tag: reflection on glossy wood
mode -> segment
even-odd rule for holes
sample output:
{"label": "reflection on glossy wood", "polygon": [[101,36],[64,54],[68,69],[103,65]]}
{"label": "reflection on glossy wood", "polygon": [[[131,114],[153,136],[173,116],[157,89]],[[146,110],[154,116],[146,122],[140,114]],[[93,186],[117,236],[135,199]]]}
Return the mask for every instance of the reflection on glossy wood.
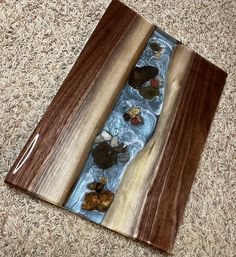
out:
{"label": "reflection on glossy wood", "polygon": [[[7,177],[6,182],[29,192],[45,200],[58,205],[62,205],[65,201],[89,153],[92,142],[104,123],[128,77],[129,73],[143,49],[149,37],[154,29],[154,25],[150,24],[130,9],[118,1],[113,1],[100,22],[80,56],[31,137],[14,164]],[[28,159],[16,175],[13,171],[37,133],[39,136],[36,147],[32,152]]]}

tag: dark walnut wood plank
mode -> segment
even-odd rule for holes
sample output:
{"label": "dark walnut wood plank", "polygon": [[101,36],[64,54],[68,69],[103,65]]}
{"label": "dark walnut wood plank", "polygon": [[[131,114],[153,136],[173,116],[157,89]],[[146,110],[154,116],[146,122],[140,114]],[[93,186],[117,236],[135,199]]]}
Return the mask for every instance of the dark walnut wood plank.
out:
{"label": "dark walnut wood plank", "polygon": [[191,187],[197,170],[197,166],[209,131],[226,78],[226,73],[206,60],[198,54],[194,53],[194,60],[187,78],[183,86],[182,95],[163,151],[161,160],[156,167],[155,173],[155,177],[147,193],[144,207],[137,231],[138,231],[137,239],[146,242],[166,252],[170,252],[173,246],[176,237],[177,231],[183,216],[184,210]]}
{"label": "dark walnut wood plank", "polygon": [[218,102],[225,82],[226,73],[204,59],[188,48],[180,44],[176,48],[172,57],[168,70],[167,82],[163,107],[156,129],[152,137],[142,150],[136,156],[129,165],[115,194],[114,199],[102,223],[102,225],[125,235],[144,242],[162,250],[166,252],[170,252],[174,241],[192,183],[196,172],[197,166],[210,126]]}
{"label": "dark walnut wood plank", "polygon": [[154,26],[148,23],[133,11],[118,1],[114,0],[108,8],[72,69],[38,125],[13,165],[6,178],[5,182],[17,187],[54,204],[59,205],[63,204],[85,161],[93,141],[96,135],[102,126],[107,117],[127,78],[129,73],[145,45],[150,35],[154,30]]}

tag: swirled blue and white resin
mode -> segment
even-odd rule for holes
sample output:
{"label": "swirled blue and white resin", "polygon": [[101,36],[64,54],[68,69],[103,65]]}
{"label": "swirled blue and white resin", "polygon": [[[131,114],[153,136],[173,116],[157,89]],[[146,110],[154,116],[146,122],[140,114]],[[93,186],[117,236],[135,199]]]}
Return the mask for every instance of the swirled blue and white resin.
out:
{"label": "swirled blue and white resin", "polygon": [[[127,83],[121,93],[119,98],[103,128],[111,134],[118,137],[119,141],[127,145],[130,158],[128,162],[124,164],[120,162],[105,171],[101,169],[94,163],[92,155],[90,154],[86,162],[85,166],[80,175],[64,208],[66,208],[87,218],[88,219],[97,223],[101,223],[105,214],[97,211],[90,211],[82,210],[81,208],[85,194],[90,191],[87,187],[87,184],[94,181],[98,181],[100,176],[106,176],[108,181],[106,187],[110,191],[115,192],[119,185],[128,165],[134,157],[145,145],[152,135],[158,121],[158,119],[162,109],[166,82],[166,77],[169,63],[174,49],[176,45],[177,41],[157,28],[149,40],[143,52],[136,65],[140,67],[149,65],[157,67],[159,71],[157,78],[160,83],[159,92],[160,90],[160,95],[152,100],[148,100],[142,97],[137,90],[133,88]],[[134,126],[124,120],[123,115],[130,107],[137,107],[141,108],[141,112],[144,122],[142,125]],[[157,58],[154,51],[150,48],[150,44],[154,42],[160,44],[163,49],[161,56]],[[95,143],[92,147],[93,149],[96,145]]]}

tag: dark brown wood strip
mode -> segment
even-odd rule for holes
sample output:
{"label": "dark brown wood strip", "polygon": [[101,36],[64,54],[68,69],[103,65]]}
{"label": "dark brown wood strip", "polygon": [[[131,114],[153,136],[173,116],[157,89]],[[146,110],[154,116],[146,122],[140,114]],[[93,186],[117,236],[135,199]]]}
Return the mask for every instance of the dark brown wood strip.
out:
{"label": "dark brown wood strip", "polygon": [[147,41],[154,29],[154,25],[149,23],[120,2],[115,0],[111,4],[101,20],[77,61],[28,142],[12,167],[5,181],[12,185],[28,192],[40,198],[61,206],[66,199],[85,162],[94,139],[96,135],[102,127],[127,79],[132,67],[141,53]]}
{"label": "dark brown wood strip", "polygon": [[155,172],[156,176],[148,192],[138,230],[138,239],[154,246],[166,252],[170,252],[173,246],[177,231],[183,216],[184,210],[190,190],[192,184],[197,170],[197,166],[209,131],[220,96],[222,92],[227,74],[197,54],[195,54],[194,61],[188,78],[183,88],[182,96],[178,107],[177,114],[175,118],[171,129],[160,165]]}
{"label": "dark brown wood strip", "polygon": [[[65,127],[69,118],[81,105],[86,97],[93,88],[94,84],[94,78],[96,78],[100,72],[102,67],[107,59],[121,39],[124,37],[129,27],[135,19],[137,15],[136,13],[118,1],[114,0],[110,5],[80,55],[67,77],[42,118],[41,122],[40,122],[17,158],[5,180],[6,182],[26,190],[30,185],[32,181],[35,177],[40,175],[38,171],[43,162],[50,152],[54,144]],[[21,171],[13,175],[12,172],[28,147],[33,139],[40,131],[41,135],[37,142],[37,147],[32,153],[27,161],[27,165],[22,166]],[[52,127],[57,129],[49,129]]]}

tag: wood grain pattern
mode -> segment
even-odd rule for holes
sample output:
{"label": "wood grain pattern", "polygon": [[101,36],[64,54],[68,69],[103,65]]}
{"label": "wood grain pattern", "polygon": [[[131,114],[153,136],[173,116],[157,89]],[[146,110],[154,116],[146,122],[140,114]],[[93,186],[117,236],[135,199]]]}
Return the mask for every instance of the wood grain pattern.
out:
{"label": "wood grain pattern", "polygon": [[194,59],[192,65],[187,68],[190,70],[183,85],[182,93],[180,101],[177,107],[176,114],[171,125],[166,142],[165,146],[162,151],[162,156],[161,160],[154,171],[155,175],[146,197],[141,219],[139,225],[137,238],[169,253],[173,246],[177,231],[183,216],[184,210],[191,187],[193,182],[204,145],[221,95],[227,74],[223,71],[193,51]]}
{"label": "wood grain pattern", "polygon": [[168,82],[165,93],[164,106],[155,131],[152,137],[143,149],[138,154],[128,167],[120,185],[115,195],[115,198],[102,223],[103,225],[126,235],[131,235],[136,239],[138,232],[138,226],[143,206],[146,200],[147,193],[155,175],[153,171],[162,157],[162,150],[164,149],[166,141],[168,137],[169,129],[173,121],[177,105],[181,98],[181,94],[184,82],[188,73],[188,67],[193,63],[193,52],[181,45],[178,45],[173,55],[169,69]]}
{"label": "wood grain pattern", "polygon": [[[5,181],[13,186],[18,187],[56,205],[63,205],[71,189],[83,166],[95,137],[109,114],[115,101],[127,79],[128,75],[154,29],[154,25],[150,24],[130,9],[118,1],[113,1],[100,22],[80,56],[51,104],[8,174]],[[37,142],[29,157],[19,170],[15,172],[16,167],[35,137],[38,136]]]}
{"label": "wood grain pattern", "polygon": [[115,198],[102,223],[105,226],[111,229],[144,242],[164,251],[170,253],[173,246],[179,225],[182,218],[188,195],[196,173],[197,167],[203,148],[225,81],[226,73],[221,70],[191,50],[182,45],[178,45],[172,58],[168,74],[168,80],[163,109],[155,133],[149,142],[140,152],[129,166],[115,195]]}

